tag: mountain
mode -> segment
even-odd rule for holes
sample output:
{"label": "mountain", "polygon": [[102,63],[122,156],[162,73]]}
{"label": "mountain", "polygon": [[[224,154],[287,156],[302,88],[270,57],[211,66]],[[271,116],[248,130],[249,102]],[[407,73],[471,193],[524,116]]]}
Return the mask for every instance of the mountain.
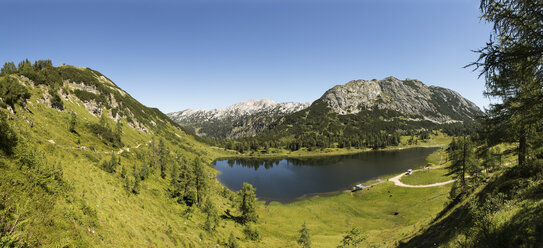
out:
{"label": "mountain", "polygon": [[304,109],[308,107],[309,103],[286,102],[280,103],[269,99],[253,100],[252,99],[231,105],[225,108],[209,110],[210,111],[190,109],[167,114],[172,120],[202,136],[208,136],[222,138],[232,138],[253,136],[266,128],[271,123],[281,117]]}
{"label": "mountain", "polygon": [[223,143],[226,147],[243,152],[251,149],[255,151],[272,147],[279,147],[297,150],[304,147],[309,149],[337,147],[378,148],[400,144],[400,136],[410,136],[419,135],[421,140],[429,138],[429,132],[440,131],[451,135],[455,135],[473,131],[478,126],[477,117],[483,115],[482,111],[473,103],[452,90],[434,86],[428,86],[417,80],[401,80],[391,77],[380,80],[359,80],[351,81],[343,85],[338,85],[325,92],[322,97],[318,99],[305,109],[284,116],[270,124],[253,138]]}
{"label": "mountain", "polygon": [[420,121],[425,120],[440,124],[469,121],[482,114],[481,110],[473,103],[463,97],[458,93],[449,89],[433,86],[428,86],[417,80],[407,79],[403,81],[393,77],[389,77],[382,80],[370,80],[372,81],[359,80],[351,81],[344,85],[338,85],[327,91],[319,100],[325,103],[336,113],[341,115],[356,114],[365,111],[377,111],[386,110],[393,111],[398,113],[398,118],[402,118]]}
{"label": "mountain", "polygon": [[[48,59],[34,62],[24,61],[17,65],[8,63],[1,69],[0,77],[0,247],[215,247],[218,240],[225,240],[232,230],[241,233],[241,227],[236,227],[233,222],[224,222],[216,228],[211,236],[203,227],[206,216],[200,208],[190,206],[203,205],[203,198],[214,203],[206,211],[224,211],[231,203],[230,192],[215,179],[215,170],[210,164],[214,157],[225,152],[208,146],[157,109],[144,106],[102,74],[91,69],[65,65],[56,67]],[[181,173],[186,178],[199,178],[200,191],[190,179],[186,184],[179,181]]]}

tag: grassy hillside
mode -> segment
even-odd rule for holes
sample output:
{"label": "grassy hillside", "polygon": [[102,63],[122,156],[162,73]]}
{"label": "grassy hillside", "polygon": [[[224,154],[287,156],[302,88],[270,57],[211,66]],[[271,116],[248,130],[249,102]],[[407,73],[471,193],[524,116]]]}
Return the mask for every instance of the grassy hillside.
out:
{"label": "grassy hillside", "polygon": [[[99,73],[91,70],[66,66],[56,68],[46,64],[45,68],[0,76],[2,98],[1,119],[2,125],[2,151],[0,157],[0,207],[1,216],[0,223],[1,244],[7,246],[86,247],[90,246],[117,247],[168,247],[213,246],[217,243],[225,243],[234,222],[222,221],[216,232],[207,232],[202,228],[206,217],[202,210],[171,197],[173,168],[185,165],[192,167],[195,159],[201,159],[208,165],[213,158],[226,153],[196,141],[195,137],[171,121],[159,111],[143,106]],[[207,184],[202,197],[213,201],[219,213],[231,207],[230,193],[218,194],[225,188],[215,180],[215,170],[206,164],[204,171]],[[60,76],[59,81],[46,78],[40,82],[40,77],[53,77],[53,72]],[[161,158],[158,149],[166,152]],[[12,97],[18,101],[8,101]],[[14,94],[20,91],[25,94]]]}
{"label": "grassy hillside", "polygon": [[450,202],[440,214],[433,220],[431,225],[419,232],[399,247],[459,247],[541,247],[543,243],[541,233],[543,233],[543,166],[540,161],[534,161],[529,165],[522,167],[515,166],[507,168],[490,175],[474,187],[471,193],[460,199]]}

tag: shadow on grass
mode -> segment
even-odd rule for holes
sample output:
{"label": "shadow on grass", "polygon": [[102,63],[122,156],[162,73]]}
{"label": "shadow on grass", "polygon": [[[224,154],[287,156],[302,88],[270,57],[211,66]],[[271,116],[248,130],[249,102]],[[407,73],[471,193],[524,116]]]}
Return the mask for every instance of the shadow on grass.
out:
{"label": "shadow on grass", "polygon": [[225,220],[232,220],[240,224],[244,224],[245,223],[242,217],[240,216],[235,216],[231,214],[230,209],[227,209],[224,214],[223,213],[220,217]]}

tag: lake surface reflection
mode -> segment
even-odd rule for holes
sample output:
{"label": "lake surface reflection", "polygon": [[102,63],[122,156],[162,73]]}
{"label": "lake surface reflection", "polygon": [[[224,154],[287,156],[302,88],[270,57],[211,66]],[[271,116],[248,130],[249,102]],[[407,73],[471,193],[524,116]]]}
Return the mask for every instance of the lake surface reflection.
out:
{"label": "lake surface reflection", "polygon": [[348,189],[357,183],[380,177],[385,175],[403,172],[408,169],[422,166],[427,156],[440,148],[411,148],[402,150],[390,151],[374,151],[348,155],[301,158],[273,159],[238,159],[218,160],[213,163],[219,171],[218,179],[230,189],[236,191],[240,189],[243,182],[247,182],[256,187],[256,194],[259,199],[285,202],[294,200],[302,196]]}

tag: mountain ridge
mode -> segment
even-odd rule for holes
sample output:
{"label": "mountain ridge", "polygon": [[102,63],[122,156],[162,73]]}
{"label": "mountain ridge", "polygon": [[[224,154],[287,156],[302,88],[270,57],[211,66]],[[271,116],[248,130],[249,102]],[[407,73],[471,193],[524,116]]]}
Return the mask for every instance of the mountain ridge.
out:
{"label": "mountain ridge", "polygon": [[266,127],[270,123],[285,115],[305,109],[310,105],[309,103],[289,102],[277,102],[266,98],[258,100],[251,99],[236,103],[224,108],[218,108],[210,110],[192,109],[169,113],[167,114],[172,120],[202,136],[210,136],[226,138],[233,138],[254,135]]}
{"label": "mountain ridge", "polygon": [[[410,79],[400,80],[391,76],[381,80],[353,80],[343,85],[337,85],[325,92],[319,100],[324,101],[328,105],[337,113],[341,115],[350,114],[356,114],[363,110],[381,110],[385,109],[397,111],[405,115],[410,115],[441,124],[449,122],[462,122],[466,116],[472,119],[473,117],[482,113],[477,105],[463,97],[458,93],[454,91],[443,87],[435,86],[428,86],[416,79]],[[452,106],[452,110],[443,111],[446,107],[443,102],[440,102],[443,98],[445,102],[455,102],[459,104],[460,110]]]}

